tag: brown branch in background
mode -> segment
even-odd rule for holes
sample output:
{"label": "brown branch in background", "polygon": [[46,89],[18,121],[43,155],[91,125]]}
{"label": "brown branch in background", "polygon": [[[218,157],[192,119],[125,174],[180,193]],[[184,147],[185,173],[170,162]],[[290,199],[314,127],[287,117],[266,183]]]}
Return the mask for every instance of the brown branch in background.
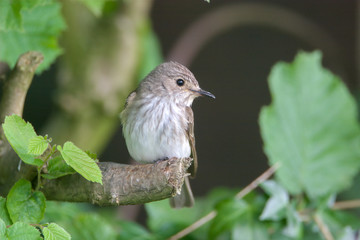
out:
{"label": "brown branch in background", "polygon": [[[270,178],[275,172],[279,167],[280,165],[278,162],[271,167],[269,168],[252,182],[238,193],[235,197],[237,200],[241,199],[247,195],[249,193],[256,188],[263,182]],[[208,222],[215,218],[218,212],[214,210],[209,213],[191,225],[174,235],[169,238],[169,240],[174,240],[179,239],[185,236],[194,231]]]}
{"label": "brown branch in background", "polygon": [[[38,66],[43,60],[43,55],[38,52],[30,51],[20,56],[16,64],[9,77],[5,80],[2,93],[2,97],[0,103],[0,122],[3,123],[5,118],[5,116],[15,114],[22,116],[24,104],[28,89],[31,83],[36,70]],[[0,140],[4,140],[2,131],[1,127],[1,138]]]}
{"label": "brown branch in background", "polygon": [[184,178],[187,174],[186,172],[191,163],[192,159],[188,158],[180,159],[173,158],[168,160],[158,162],[154,164],[126,165],[110,162],[100,162],[99,165],[102,171],[103,177],[103,185],[97,183],[93,183],[88,181],[78,174],[70,175],[56,179],[50,180],[45,180],[42,190],[48,200],[52,200],[78,202],[88,202],[102,206],[111,205],[126,205],[141,204],[160,200],[174,196],[183,184]]}
{"label": "brown branch in background", "polygon": [[343,201],[335,202],[333,206],[332,207],[333,210],[339,210],[355,208],[359,208],[360,206],[360,201],[359,199],[357,200],[353,200]]}
{"label": "brown branch in background", "polygon": [[[191,24],[177,41],[169,54],[168,59],[178,61],[183,64],[188,66],[203,47],[211,40],[223,33],[239,27],[260,26],[274,28],[296,37],[304,41],[314,48],[322,49],[333,59],[342,59],[338,51],[339,47],[336,41],[320,26],[297,13],[281,7],[262,3],[236,3],[217,8],[204,15],[198,20]],[[342,66],[341,60],[338,65]]]}
{"label": "brown branch in background", "polygon": [[[4,80],[2,96],[0,103],[0,123],[4,123],[5,116],[15,114],[22,116],[24,104],[28,89],[31,83],[37,67],[43,61],[43,55],[40,53],[31,51],[20,56],[14,68],[11,72],[8,78]],[[18,179],[23,178],[30,179],[36,175],[35,169],[31,166],[20,163],[20,160],[11,147],[5,138],[2,127],[0,127],[0,194],[4,194],[8,192],[11,187]],[[18,170],[18,164],[22,164],[21,171]]]}

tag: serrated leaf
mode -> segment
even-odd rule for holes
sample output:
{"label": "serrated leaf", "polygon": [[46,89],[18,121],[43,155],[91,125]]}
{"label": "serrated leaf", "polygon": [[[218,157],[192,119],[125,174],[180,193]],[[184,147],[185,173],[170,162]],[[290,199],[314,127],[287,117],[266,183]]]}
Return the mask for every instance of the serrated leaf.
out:
{"label": "serrated leaf", "polygon": [[[7,15],[0,18],[6,18],[5,24],[0,24],[0,44],[1,48],[0,53],[0,60],[8,63],[11,68],[14,66],[19,56],[24,53],[30,51],[40,51],[44,56],[44,61],[37,69],[38,73],[46,69],[56,58],[61,52],[57,41],[61,31],[65,29],[65,23],[61,14],[61,5],[59,2],[52,0],[45,0],[29,1],[25,0],[21,1],[17,1],[1,0],[0,15],[5,12]],[[15,2],[16,9],[14,9],[13,1]]]}
{"label": "serrated leaf", "polygon": [[320,52],[308,53],[298,53],[293,64],[279,63],[274,66],[269,77],[269,82],[272,98],[272,105],[261,109],[260,120],[261,133],[264,143],[265,151],[271,163],[281,162],[281,166],[275,174],[282,184],[291,194],[298,194],[304,191],[310,198],[317,198],[335,193],[349,186],[360,167],[360,155],[359,151],[360,141],[360,131],[357,119],[357,110],[355,102],[343,82],[336,76],[321,66],[321,56]]}
{"label": "serrated leaf", "polygon": [[31,139],[37,137],[33,127],[30,123],[26,122],[20,117],[16,115],[12,115],[6,117],[3,125],[2,126],[4,130],[5,135],[8,141],[12,147],[21,159],[24,162],[31,165],[42,166],[43,162],[39,159],[36,159],[34,155],[29,153],[28,148]]}
{"label": "serrated leaf", "polygon": [[2,219],[5,223],[6,225],[10,225],[12,224],[6,205],[6,199],[0,196],[0,219]]}
{"label": "serrated leaf", "polygon": [[70,240],[71,238],[70,234],[64,229],[55,223],[52,223],[47,226],[48,227],[43,228],[43,230],[44,240]]}
{"label": "serrated leaf", "polygon": [[92,159],[83,151],[79,148],[75,146],[72,142],[66,142],[63,148],[59,148],[59,150],[63,158],[66,162],[69,165],[80,174],[85,178],[90,181],[95,182],[102,184],[102,174],[99,167],[98,166],[93,159]]}
{"label": "serrated leaf", "polygon": [[245,219],[249,217],[245,214],[248,213],[250,209],[248,204],[243,200],[229,199],[221,202],[216,206],[217,214],[213,220],[211,224],[209,232],[209,236],[211,239],[215,239],[221,234],[226,231],[230,231],[238,222]]}
{"label": "serrated leaf", "polygon": [[7,208],[12,222],[19,222],[19,221],[27,223],[39,223],[42,219],[44,215],[46,205],[45,201],[46,201],[45,197],[43,193],[38,191],[32,191],[30,182],[21,178],[19,181],[14,184],[9,193],[7,197]]}
{"label": "serrated leaf", "polygon": [[67,175],[72,174],[77,172],[73,169],[73,168],[66,164],[66,163],[62,157],[63,156],[56,156],[48,161],[48,168],[47,166],[48,173],[44,174],[41,176],[47,179],[53,179],[61,177]]}
{"label": "serrated leaf", "polygon": [[45,152],[49,145],[47,140],[42,136],[37,136],[31,139],[30,139],[28,147],[28,153],[35,155],[41,155]]}
{"label": "serrated leaf", "polygon": [[42,240],[42,238],[40,236],[40,232],[34,227],[27,224],[23,222],[17,222],[7,229],[7,236],[9,240]]}
{"label": "serrated leaf", "polygon": [[289,196],[285,189],[276,182],[272,180],[268,180],[261,184],[261,186],[265,191],[265,192],[271,196],[267,202],[263,211],[260,217],[260,220],[279,220],[285,217],[286,217],[286,210],[289,203]]}

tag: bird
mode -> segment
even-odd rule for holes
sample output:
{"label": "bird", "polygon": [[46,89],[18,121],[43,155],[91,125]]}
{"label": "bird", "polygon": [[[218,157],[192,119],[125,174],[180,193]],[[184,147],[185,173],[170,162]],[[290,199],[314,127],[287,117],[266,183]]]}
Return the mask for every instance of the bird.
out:
{"label": "bird", "polygon": [[[126,101],[124,109],[120,114],[123,132],[128,151],[131,157],[136,161],[142,163],[151,163],[172,158],[183,158],[192,157],[193,161],[188,170],[191,177],[195,177],[198,165],[198,161],[195,147],[194,124],[194,115],[191,107],[194,99],[200,96],[206,96],[215,99],[215,96],[211,93],[201,89],[194,75],[188,68],[177,62],[171,61],[160,64],[141,81],[135,91],[131,92]],[[191,207],[194,205],[194,198],[191,189],[188,177],[185,177],[181,192],[174,197],[170,199],[170,206],[174,208]]]}

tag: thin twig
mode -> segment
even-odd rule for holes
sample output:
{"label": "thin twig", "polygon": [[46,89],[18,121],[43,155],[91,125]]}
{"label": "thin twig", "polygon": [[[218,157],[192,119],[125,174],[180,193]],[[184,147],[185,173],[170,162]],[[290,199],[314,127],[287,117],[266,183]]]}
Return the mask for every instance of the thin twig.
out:
{"label": "thin twig", "polygon": [[315,214],[314,217],[314,219],[320,230],[322,234],[326,240],[334,240],[334,239],[328,227],[323,221],[319,215],[320,214]]}
{"label": "thin twig", "polygon": [[[269,168],[252,182],[238,193],[235,197],[236,199],[240,199],[244,197],[249,193],[256,188],[263,182],[272,176],[277,169],[278,169],[280,165],[281,164],[277,163],[271,167]],[[169,240],[174,240],[179,239],[185,236],[199,228],[216,217],[218,211],[214,210],[209,213],[195,222],[191,225],[177,233],[169,238]]]}
{"label": "thin twig", "polygon": [[254,189],[256,188],[263,182],[272,176],[276,170],[280,167],[280,163],[278,162],[273,165],[273,166],[269,168],[252,182],[238,193],[235,197],[237,199],[241,199]]}
{"label": "thin twig", "polygon": [[333,206],[332,207],[333,210],[338,210],[354,208],[359,208],[360,206],[360,200],[358,199],[359,200],[355,200],[343,201],[335,202]]}
{"label": "thin twig", "polygon": [[174,235],[169,238],[169,240],[176,240],[181,238],[185,236],[194,231],[206,223],[210,221],[217,216],[217,212],[214,210],[209,213],[195,222],[193,224],[186,228]]}

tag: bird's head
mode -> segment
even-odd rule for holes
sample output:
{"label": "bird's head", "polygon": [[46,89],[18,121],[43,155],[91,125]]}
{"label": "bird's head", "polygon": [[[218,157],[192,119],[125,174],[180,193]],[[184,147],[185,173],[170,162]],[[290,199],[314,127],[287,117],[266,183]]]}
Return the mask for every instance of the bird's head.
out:
{"label": "bird's head", "polygon": [[140,85],[140,91],[146,94],[151,93],[151,95],[156,96],[167,98],[175,99],[175,101],[183,103],[188,106],[192,103],[195,98],[201,96],[205,96],[215,98],[215,97],[212,93],[202,90],[192,72],[184,66],[176,62],[165,62],[157,67],[144,79]]}

